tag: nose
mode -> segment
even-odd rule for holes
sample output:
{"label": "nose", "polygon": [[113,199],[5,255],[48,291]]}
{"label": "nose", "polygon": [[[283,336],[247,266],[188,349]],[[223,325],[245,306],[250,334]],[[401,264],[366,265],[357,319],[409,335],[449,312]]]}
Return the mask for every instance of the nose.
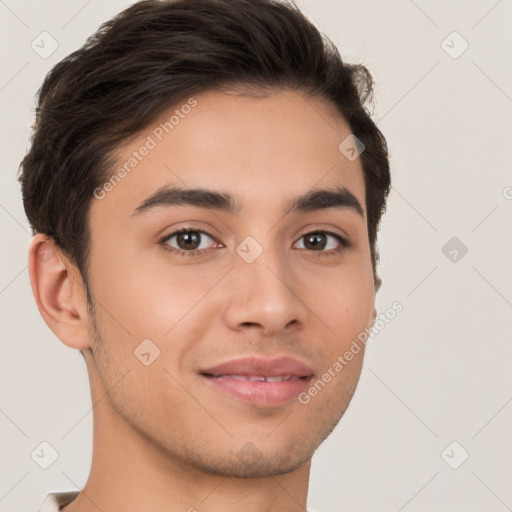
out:
{"label": "nose", "polygon": [[257,330],[263,336],[272,336],[284,330],[291,331],[297,330],[304,326],[308,309],[301,294],[305,292],[294,277],[294,272],[276,252],[265,251],[255,261],[249,263],[239,256],[229,277],[227,299],[224,310],[225,321],[231,329],[236,330],[246,329]]}

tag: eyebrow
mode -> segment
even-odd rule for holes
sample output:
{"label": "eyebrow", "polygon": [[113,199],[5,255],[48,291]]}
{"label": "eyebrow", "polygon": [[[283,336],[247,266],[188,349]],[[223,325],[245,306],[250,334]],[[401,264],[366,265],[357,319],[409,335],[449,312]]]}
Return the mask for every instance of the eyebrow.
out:
{"label": "eyebrow", "polygon": [[[137,215],[155,208],[164,206],[169,207],[185,205],[222,211],[232,214],[239,213],[243,207],[231,194],[224,192],[202,188],[181,188],[164,186],[148,197],[134,210],[132,216]],[[304,195],[293,198],[285,207],[284,214],[303,213],[333,208],[350,210],[364,218],[364,211],[359,201],[351,191],[344,187],[338,187],[333,189],[311,190]]]}

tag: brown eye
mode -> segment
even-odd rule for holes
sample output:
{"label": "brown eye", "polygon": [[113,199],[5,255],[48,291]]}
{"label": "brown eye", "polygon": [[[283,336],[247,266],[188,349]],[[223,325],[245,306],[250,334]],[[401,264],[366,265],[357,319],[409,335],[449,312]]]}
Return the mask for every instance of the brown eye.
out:
{"label": "brown eye", "polygon": [[176,240],[181,249],[186,249],[193,250],[197,249],[200,244],[200,236],[195,232],[183,232],[185,233],[180,233],[176,235]]}
{"label": "brown eye", "polygon": [[325,234],[321,233],[313,233],[304,236],[305,243],[304,244],[306,248],[312,250],[317,249],[324,250],[327,243],[327,238]]}
{"label": "brown eye", "polygon": [[[300,240],[304,240],[303,244],[305,249],[328,255],[328,254],[339,253],[351,245],[344,238],[337,234],[321,230],[319,231],[311,232],[302,236]],[[329,242],[329,237],[334,238],[339,243],[333,242]]]}
{"label": "brown eye", "polygon": [[[207,238],[214,239],[210,234],[202,230],[186,228],[175,231],[161,240],[162,245],[167,249],[181,255],[186,255],[187,253],[194,254],[208,249]],[[169,243],[175,239],[173,244]]]}
{"label": "brown eye", "polygon": [[[218,243],[214,237],[207,232],[199,229],[183,228],[174,232],[160,240],[160,244],[168,251],[180,256],[191,256],[200,255],[210,251],[211,246],[206,243],[208,238]],[[300,239],[303,243],[303,247],[298,247],[300,248],[326,256],[339,254],[345,249],[351,246],[350,242],[337,234],[322,230],[306,233]],[[174,240],[175,239],[174,243],[169,243]]]}

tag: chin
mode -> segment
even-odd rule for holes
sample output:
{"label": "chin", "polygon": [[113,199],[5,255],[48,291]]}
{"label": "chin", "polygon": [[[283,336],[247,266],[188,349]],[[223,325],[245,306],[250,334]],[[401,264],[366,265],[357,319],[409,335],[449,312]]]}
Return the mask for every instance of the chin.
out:
{"label": "chin", "polygon": [[276,460],[275,456],[268,458],[261,456],[258,460],[254,461],[236,459],[225,459],[221,461],[210,461],[199,468],[209,474],[218,476],[236,478],[262,478],[282,475],[294,472],[310,460],[310,457],[304,460],[296,458],[284,460]]}

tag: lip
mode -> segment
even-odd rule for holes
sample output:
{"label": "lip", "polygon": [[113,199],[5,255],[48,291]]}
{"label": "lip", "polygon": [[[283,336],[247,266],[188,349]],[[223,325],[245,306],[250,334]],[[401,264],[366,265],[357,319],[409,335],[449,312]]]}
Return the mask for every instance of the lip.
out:
{"label": "lip", "polygon": [[[281,405],[295,398],[309,386],[314,374],[313,370],[308,366],[290,357],[279,357],[272,359],[267,359],[256,357],[246,357],[225,362],[209,368],[199,370],[200,375],[208,385],[219,391],[251,404],[264,407]],[[242,380],[249,377],[271,378],[284,377],[288,379],[273,382],[249,380]]]}
{"label": "lip", "polygon": [[244,375],[246,376],[255,375],[267,377],[274,377],[286,375],[301,377],[311,377],[314,372],[310,367],[293,358],[284,356],[271,359],[267,359],[254,356],[231,360],[209,368],[198,370],[202,374],[208,374],[213,376],[228,375]]}

